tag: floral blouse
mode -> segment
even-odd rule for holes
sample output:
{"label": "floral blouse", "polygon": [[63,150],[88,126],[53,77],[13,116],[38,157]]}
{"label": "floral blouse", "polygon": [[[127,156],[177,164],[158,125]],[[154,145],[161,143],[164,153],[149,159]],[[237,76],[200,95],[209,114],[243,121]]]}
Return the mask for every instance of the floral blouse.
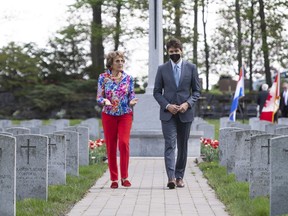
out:
{"label": "floral blouse", "polygon": [[[118,83],[113,80],[111,71],[107,69],[107,71],[101,74],[98,79],[97,102],[99,104],[103,106],[103,107],[102,111],[109,115],[118,116],[129,113],[132,113],[132,107],[128,106],[130,101],[135,98],[134,85],[133,77],[127,74],[123,71],[119,82]],[[111,102],[112,106],[104,106],[104,99],[106,98]]]}

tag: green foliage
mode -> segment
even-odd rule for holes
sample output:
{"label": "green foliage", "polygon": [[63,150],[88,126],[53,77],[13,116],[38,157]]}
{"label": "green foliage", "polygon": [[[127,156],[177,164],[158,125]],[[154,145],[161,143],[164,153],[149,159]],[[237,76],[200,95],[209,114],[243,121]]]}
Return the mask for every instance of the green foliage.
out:
{"label": "green foliage", "polygon": [[66,102],[71,102],[76,101],[80,99],[79,95],[75,94],[75,92],[62,86],[52,84],[50,85],[37,85],[32,89],[28,89],[24,91],[18,92],[17,96],[20,97],[24,97],[26,100],[26,105],[27,103],[31,105],[33,104],[34,108],[37,108],[41,110],[46,111],[56,107],[59,107]]}
{"label": "green foliage", "polygon": [[36,53],[35,48],[33,44],[26,44],[22,46],[16,45],[13,41],[6,46],[0,49],[0,89],[12,91],[17,88],[25,88],[33,85],[38,83],[39,79],[38,75],[41,69],[38,66],[40,59]]}
{"label": "green foliage", "polygon": [[16,208],[17,216],[45,215],[46,216],[65,215],[74,204],[78,201],[85,195],[87,191],[95,182],[99,178],[103,175],[107,168],[107,164],[103,163],[93,164],[95,165],[84,166],[80,166],[79,177],[71,176],[68,175],[66,181],[66,185],[50,186],[48,188],[48,201],[36,199],[25,199],[21,201],[17,201]]}
{"label": "green foliage", "polygon": [[78,79],[80,80],[69,80],[69,82],[62,83],[62,86],[70,90],[75,92],[76,93],[95,93],[95,97],[96,96],[97,88],[97,80],[93,79],[85,80]]}

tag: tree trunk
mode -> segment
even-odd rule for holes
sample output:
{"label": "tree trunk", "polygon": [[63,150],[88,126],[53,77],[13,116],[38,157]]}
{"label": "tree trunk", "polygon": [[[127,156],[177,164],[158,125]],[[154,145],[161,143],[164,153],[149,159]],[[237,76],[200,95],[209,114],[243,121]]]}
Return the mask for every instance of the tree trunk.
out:
{"label": "tree trunk", "polygon": [[265,16],[264,9],[264,5],[263,0],[259,0],[259,6],[260,6],[259,10],[259,14],[261,21],[261,26],[260,24],[261,29],[262,41],[262,49],[264,57],[264,61],[266,80],[267,84],[271,87],[272,83],[271,77],[270,66],[269,57],[269,53],[267,41],[267,34]]}
{"label": "tree trunk", "polygon": [[175,24],[175,37],[181,40],[181,22],[180,24],[181,13],[180,8],[181,4],[181,0],[174,0],[175,16],[174,22]]}
{"label": "tree trunk", "polygon": [[240,9],[239,0],[235,0],[235,8],[236,6],[235,10],[236,14],[235,18],[236,16],[237,30],[237,44],[238,52],[237,56],[238,64],[238,71],[239,73],[241,66],[242,68],[242,37],[241,26],[240,13],[241,15]]}
{"label": "tree trunk", "polygon": [[121,9],[122,5],[121,1],[117,1],[116,10],[117,8],[116,17],[116,26],[114,38],[114,49],[115,51],[118,50],[120,42],[119,40],[121,31],[121,25],[120,27],[121,17]]}
{"label": "tree trunk", "polygon": [[[207,23],[207,17],[205,18],[205,2],[206,1],[202,0],[202,18],[204,34],[204,46],[205,58],[205,62],[206,72],[205,70],[206,78],[206,91],[210,90],[209,89],[209,47],[207,41],[206,25]],[[208,0],[207,2],[207,8],[208,6]],[[207,13],[206,15],[207,16]]]}
{"label": "tree trunk", "polygon": [[253,89],[252,85],[253,63],[253,59],[254,41],[254,6],[256,2],[253,0],[251,0],[250,15],[249,19],[250,25],[250,39],[249,56],[249,72],[250,70],[249,77],[249,91],[251,92]]}
{"label": "tree trunk", "polygon": [[89,76],[94,79],[98,79],[99,74],[103,72],[104,70],[104,56],[103,37],[102,22],[101,13],[101,9],[102,1],[96,1],[95,4],[91,5],[93,14],[93,18],[91,26],[91,55],[92,65]]}
{"label": "tree trunk", "polygon": [[197,66],[198,60],[197,62],[198,58],[197,54],[198,50],[197,48],[198,40],[198,0],[194,0],[194,20],[193,37],[193,64],[194,62]]}

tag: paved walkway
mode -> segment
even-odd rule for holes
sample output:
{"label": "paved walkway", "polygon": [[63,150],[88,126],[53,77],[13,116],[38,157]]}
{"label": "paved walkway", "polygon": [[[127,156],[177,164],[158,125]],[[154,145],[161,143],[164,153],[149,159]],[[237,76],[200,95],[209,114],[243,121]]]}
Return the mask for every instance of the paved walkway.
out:
{"label": "paved walkway", "polygon": [[194,216],[229,216],[225,211],[225,207],[216,197],[213,190],[209,187],[205,178],[203,178],[202,173],[193,161],[193,158],[189,158],[188,161],[184,180],[185,184],[185,188],[177,188],[170,191],[166,186],[167,180],[163,158],[135,158],[130,159],[129,173],[132,186],[129,188],[125,188],[120,185],[118,189],[110,189],[109,173],[107,172],[101,177],[89,191],[85,197],[73,207],[68,216],[121,216],[127,216],[131,215],[136,216],[176,216],[181,215]]}

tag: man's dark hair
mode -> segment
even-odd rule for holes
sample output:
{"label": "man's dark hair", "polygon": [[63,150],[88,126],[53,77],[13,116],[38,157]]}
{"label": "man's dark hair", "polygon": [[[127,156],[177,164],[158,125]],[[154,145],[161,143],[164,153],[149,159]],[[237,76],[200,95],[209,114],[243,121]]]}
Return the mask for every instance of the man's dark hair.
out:
{"label": "man's dark hair", "polygon": [[169,48],[173,47],[174,48],[178,48],[182,51],[183,46],[182,45],[181,41],[179,39],[175,38],[171,38],[171,40],[170,38],[166,44],[166,48],[168,52]]}

